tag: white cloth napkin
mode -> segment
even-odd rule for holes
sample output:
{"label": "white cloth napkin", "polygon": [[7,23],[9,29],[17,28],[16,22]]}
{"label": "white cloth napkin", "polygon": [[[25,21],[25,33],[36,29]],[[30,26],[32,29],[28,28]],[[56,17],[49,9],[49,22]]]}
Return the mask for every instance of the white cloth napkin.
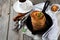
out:
{"label": "white cloth napkin", "polygon": [[[50,29],[46,31],[48,32],[45,32],[42,36],[38,35],[32,35],[30,31],[27,29],[28,30],[24,33],[27,35],[33,37],[34,40],[58,40],[59,33],[59,29],[57,21],[56,15],[51,12],[51,10],[47,9],[46,12],[49,16],[50,14],[50,18],[51,17],[53,21],[53,25],[49,28]],[[44,3],[40,3],[36,5],[35,5],[33,9],[36,10],[42,10],[44,5]]]}

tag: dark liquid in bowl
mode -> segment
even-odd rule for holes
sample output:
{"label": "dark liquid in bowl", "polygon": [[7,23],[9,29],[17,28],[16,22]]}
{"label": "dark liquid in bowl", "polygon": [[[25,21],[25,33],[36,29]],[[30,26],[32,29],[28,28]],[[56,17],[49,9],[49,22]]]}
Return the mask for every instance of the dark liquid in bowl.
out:
{"label": "dark liquid in bowl", "polygon": [[19,2],[25,2],[27,0],[19,0]]}
{"label": "dark liquid in bowl", "polygon": [[47,25],[43,26],[45,27],[39,30],[34,31],[32,26],[31,17],[29,16],[26,21],[27,28],[33,33],[31,34],[42,34],[46,32],[53,24],[52,20],[50,16],[48,14],[44,13],[44,14],[46,18],[46,23],[45,24]]}

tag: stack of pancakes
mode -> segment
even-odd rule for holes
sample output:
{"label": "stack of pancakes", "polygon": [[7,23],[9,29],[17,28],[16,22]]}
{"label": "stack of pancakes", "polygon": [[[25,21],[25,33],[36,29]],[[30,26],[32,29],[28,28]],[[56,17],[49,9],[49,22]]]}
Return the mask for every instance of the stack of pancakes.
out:
{"label": "stack of pancakes", "polygon": [[34,30],[39,30],[45,26],[46,18],[44,14],[40,11],[34,11],[29,15],[31,16],[31,20],[32,24]]}

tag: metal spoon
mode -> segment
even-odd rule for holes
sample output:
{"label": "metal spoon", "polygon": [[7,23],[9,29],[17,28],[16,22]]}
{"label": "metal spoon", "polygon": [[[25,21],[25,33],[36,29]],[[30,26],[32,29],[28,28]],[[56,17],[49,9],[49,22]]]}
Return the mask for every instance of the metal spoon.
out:
{"label": "metal spoon", "polygon": [[30,12],[34,11],[33,10],[33,8],[31,11],[27,12],[27,14],[20,20],[18,20],[18,25],[15,29],[14,27],[14,30],[19,31],[23,26],[26,20],[30,14]]}

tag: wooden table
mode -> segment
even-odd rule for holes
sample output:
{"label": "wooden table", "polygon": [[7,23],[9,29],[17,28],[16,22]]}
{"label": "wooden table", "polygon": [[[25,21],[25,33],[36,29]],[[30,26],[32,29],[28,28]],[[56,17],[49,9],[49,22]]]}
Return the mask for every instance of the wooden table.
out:
{"label": "wooden table", "polygon": [[[26,38],[23,38],[23,36],[21,32],[21,31],[18,33],[14,32],[13,29],[14,28],[15,28],[14,24],[16,23],[13,21],[13,19],[17,14],[13,9],[13,7],[12,7],[15,1],[16,2],[18,0],[0,0],[0,40],[24,40],[22,39],[26,40],[33,40],[31,38],[29,39],[28,36],[25,35],[24,37]],[[45,1],[46,0],[37,0],[37,3],[36,0],[34,1],[35,0],[30,0],[35,4]],[[60,14],[57,14],[58,21],[59,27],[60,25]],[[51,0],[52,3],[59,3],[60,1],[60,0],[56,1],[58,0]],[[59,40],[60,40],[60,39],[59,38]]]}

